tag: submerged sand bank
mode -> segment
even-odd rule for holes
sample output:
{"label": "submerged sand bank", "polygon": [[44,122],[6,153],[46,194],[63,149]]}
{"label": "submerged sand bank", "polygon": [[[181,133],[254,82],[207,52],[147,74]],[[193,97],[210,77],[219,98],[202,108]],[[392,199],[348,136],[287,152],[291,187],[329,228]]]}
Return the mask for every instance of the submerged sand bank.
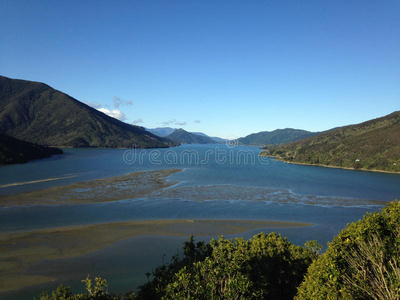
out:
{"label": "submerged sand bank", "polygon": [[27,275],[23,274],[28,267],[40,261],[62,258],[75,257],[97,251],[121,240],[133,237],[154,235],[177,236],[188,236],[192,233],[196,236],[210,236],[237,234],[254,229],[281,227],[300,227],[313,225],[305,223],[247,220],[151,220],[147,221],[134,221],[65,227],[13,233],[6,233],[0,234],[0,293],[54,280],[54,278]]}
{"label": "submerged sand bank", "polygon": [[21,193],[13,195],[0,196],[0,207],[5,207],[27,205],[49,205],[82,204],[117,201],[126,199],[158,197],[163,198],[185,199],[195,201],[213,200],[270,201],[284,203],[300,203],[324,205],[340,205],[344,206],[365,205],[382,205],[381,201],[326,196],[296,195],[289,191],[270,188],[229,185],[195,186],[172,187],[177,182],[168,182],[167,177],[182,170],[179,169],[166,169],[168,170],[145,171],[137,172],[126,175],[106,178],[56,187],[35,191]]}
{"label": "submerged sand bank", "polygon": [[104,202],[114,201],[144,197],[148,196],[152,192],[158,191],[175,184],[175,182],[167,182],[166,177],[182,170],[178,169],[168,169],[166,170],[144,171],[136,172],[126,175],[100,179],[77,183],[40,190],[20,193],[13,195],[0,196],[0,207],[5,207],[25,205],[49,205],[78,204]]}

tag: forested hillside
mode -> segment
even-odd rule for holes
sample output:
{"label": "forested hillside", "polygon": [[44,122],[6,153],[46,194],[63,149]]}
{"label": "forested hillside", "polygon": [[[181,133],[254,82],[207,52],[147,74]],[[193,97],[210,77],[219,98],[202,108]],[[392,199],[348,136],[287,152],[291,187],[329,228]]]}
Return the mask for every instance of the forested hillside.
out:
{"label": "forested hillside", "polygon": [[177,144],[159,137],[147,131],[141,127],[128,124],[111,117],[73,98],[42,83],[29,81],[12,79],[0,76],[0,132],[22,140],[44,145],[71,147],[117,147],[126,148],[134,146],[139,148],[166,147],[172,146]]}
{"label": "forested hillside", "polygon": [[257,146],[274,145],[278,145],[285,144],[316,135],[317,133],[307,131],[298,129],[287,128],[285,129],[277,129],[273,131],[263,131],[258,133],[254,133],[244,137],[238,139],[239,143],[243,145],[253,145]]}
{"label": "forested hillside", "polygon": [[0,133],[0,165],[5,164],[27,163],[29,160],[47,158],[55,154],[62,154],[63,152],[61,149],[43,146],[19,140],[9,136]]}
{"label": "forested hillside", "polygon": [[302,140],[278,147],[268,147],[261,155],[278,157],[278,159],[289,162],[331,166],[361,169],[400,172],[400,110],[384,117],[368,121],[360,124],[343,127],[332,130],[307,139]]}

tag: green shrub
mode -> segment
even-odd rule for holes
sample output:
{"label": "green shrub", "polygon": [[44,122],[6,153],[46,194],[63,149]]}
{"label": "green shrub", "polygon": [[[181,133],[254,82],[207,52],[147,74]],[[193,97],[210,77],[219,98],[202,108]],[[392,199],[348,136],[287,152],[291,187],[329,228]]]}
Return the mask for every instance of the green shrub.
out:
{"label": "green shrub", "polygon": [[86,286],[87,293],[81,294],[73,294],[70,287],[66,287],[61,284],[57,289],[52,291],[50,295],[48,292],[43,292],[40,296],[40,300],[127,300],[131,300],[135,299],[134,293],[129,292],[125,294],[116,295],[110,294],[104,288],[108,288],[107,280],[97,277],[94,278],[95,283],[94,287],[91,278],[90,280],[89,275],[86,279],[82,280]]}
{"label": "green shrub", "polygon": [[367,214],[362,220],[350,224],[333,239],[326,252],[317,259],[310,267],[304,281],[299,288],[295,299],[299,300],[304,299],[400,299],[400,203],[396,201],[391,203],[379,213]]}
{"label": "green shrub", "polygon": [[320,247],[317,243],[310,243],[312,249],[294,245],[275,233],[268,234],[260,233],[248,241],[238,238],[234,241],[220,237],[218,241],[211,240],[212,254],[203,261],[195,263],[190,267],[184,267],[176,274],[173,281],[166,288],[163,299],[292,299],[296,292],[297,287],[303,279],[308,267],[315,258]]}

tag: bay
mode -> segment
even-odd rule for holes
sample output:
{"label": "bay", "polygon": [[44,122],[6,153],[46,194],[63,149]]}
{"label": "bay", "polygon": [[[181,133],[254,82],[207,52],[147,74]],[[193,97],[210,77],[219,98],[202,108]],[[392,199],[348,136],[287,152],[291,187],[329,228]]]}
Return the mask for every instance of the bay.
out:
{"label": "bay", "polygon": [[[289,164],[260,156],[258,147],[247,147],[234,145],[186,145],[169,149],[64,149],[65,155],[26,164],[0,167],[0,195],[6,195],[97,179],[123,175],[134,172],[176,168],[183,170],[170,176],[167,180],[176,183],[160,194],[149,198],[128,199],[105,203],[73,205],[21,206],[0,208],[0,231],[4,233],[56,227],[123,221],[166,219],[240,219],[306,222],[316,224],[312,227],[264,229],[264,233],[274,231],[286,236],[296,244],[302,244],[308,240],[315,239],[325,246],[347,223],[357,221],[367,212],[377,211],[388,202],[400,197],[400,174],[394,174],[348,170]],[[171,256],[181,245],[185,238],[143,237],[123,241],[85,257],[44,262],[35,267],[50,275],[61,271],[59,278],[75,287],[80,286],[80,276],[88,273],[91,265],[96,266],[93,270],[103,277],[111,278],[116,292],[125,291],[128,285],[133,289],[146,280],[143,270],[151,271],[165,253]],[[45,289],[54,288],[55,283],[25,289],[3,295],[10,299],[28,299]],[[128,255],[126,249],[132,247],[139,249],[153,249],[149,263],[136,267],[139,260],[143,261],[143,255]],[[237,236],[250,237],[260,231],[251,231]],[[126,264],[138,269],[126,275]]]}

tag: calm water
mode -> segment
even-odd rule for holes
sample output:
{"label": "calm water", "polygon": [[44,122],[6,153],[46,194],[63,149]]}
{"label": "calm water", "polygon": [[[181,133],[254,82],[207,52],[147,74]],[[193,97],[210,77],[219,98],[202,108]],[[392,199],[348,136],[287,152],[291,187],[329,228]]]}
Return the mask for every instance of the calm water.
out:
{"label": "calm water", "polygon": [[[0,186],[24,182],[41,181],[33,183],[0,188],[0,194],[9,194],[107,177],[122,175],[137,171],[176,168],[184,169],[168,178],[177,184],[169,188],[178,192],[179,197],[169,197],[167,192],[158,197],[126,200],[108,203],[61,206],[33,206],[4,208],[0,209],[0,231],[5,232],[72,225],[133,220],[190,218],[203,219],[253,219],[310,222],[316,226],[301,228],[263,230],[282,233],[295,243],[301,244],[310,239],[317,239],[322,245],[331,240],[347,223],[360,219],[365,213],[378,210],[387,202],[400,197],[400,175],[285,164],[269,158],[260,158],[258,148],[229,145],[187,145],[172,149],[144,150],[94,149],[65,149],[65,155],[22,165],[0,167]],[[54,276],[74,287],[82,285],[78,282],[88,274],[99,275],[109,279],[112,291],[122,291],[132,289],[145,281],[145,273],[161,263],[163,254],[174,255],[186,238],[152,237],[142,237],[123,241],[95,253],[72,259],[41,262],[28,272],[35,273],[39,269],[41,273]],[[8,299],[30,298],[41,290],[54,288],[58,282],[7,294]],[[258,230],[240,235],[247,238],[257,234]],[[64,178],[51,181],[42,181],[54,178]],[[376,200],[373,204],[367,200]]]}

